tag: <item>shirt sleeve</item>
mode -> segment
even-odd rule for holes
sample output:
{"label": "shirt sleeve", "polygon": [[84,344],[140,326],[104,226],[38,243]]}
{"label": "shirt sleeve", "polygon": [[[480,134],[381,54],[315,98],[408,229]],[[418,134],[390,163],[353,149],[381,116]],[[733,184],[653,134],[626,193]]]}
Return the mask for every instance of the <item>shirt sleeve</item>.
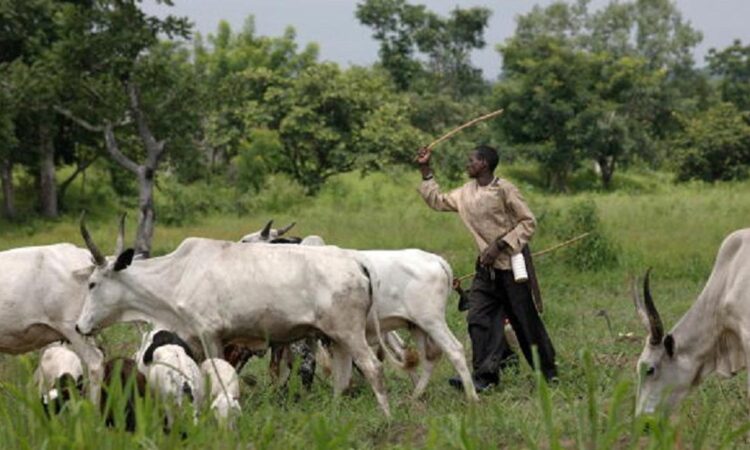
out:
{"label": "shirt sleeve", "polygon": [[423,199],[430,208],[440,211],[458,211],[458,192],[460,188],[447,193],[440,192],[440,187],[434,179],[423,181],[418,190]]}
{"label": "shirt sleeve", "polygon": [[512,215],[513,221],[517,224],[501,239],[509,245],[512,254],[519,253],[530,240],[536,229],[536,219],[523,198],[521,194],[514,185],[505,189],[505,200],[509,211]]}

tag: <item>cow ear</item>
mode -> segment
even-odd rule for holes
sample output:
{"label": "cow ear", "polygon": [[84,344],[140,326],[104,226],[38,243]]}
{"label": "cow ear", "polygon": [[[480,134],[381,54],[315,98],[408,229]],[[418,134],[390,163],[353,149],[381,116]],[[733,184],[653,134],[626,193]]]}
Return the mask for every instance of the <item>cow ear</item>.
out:
{"label": "cow ear", "polygon": [[134,249],[130,248],[118,255],[117,259],[114,265],[113,270],[116,272],[126,269],[132,262],[134,257]]}
{"label": "cow ear", "polygon": [[672,358],[674,357],[675,343],[673,336],[671,334],[667,334],[664,339],[663,343],[666,351],[669,357]]}
{"label": "cow ear", "polygon": [[81,282],[86,281],[90,277],[94,270],[96,266],[95,265],[92,265],[73,271],[72,274],[75,279]]}

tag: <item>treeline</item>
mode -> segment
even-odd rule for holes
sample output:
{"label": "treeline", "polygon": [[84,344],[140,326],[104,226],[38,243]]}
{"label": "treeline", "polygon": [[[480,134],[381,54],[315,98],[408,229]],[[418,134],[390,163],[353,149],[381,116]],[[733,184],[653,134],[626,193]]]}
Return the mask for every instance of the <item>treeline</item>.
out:
{"label": "treeline", "polygon": [[501,146],[503,159],[536,161],[548,189],[565,192],[573,172],[595,163],[603,188],[610,188],[615,170],[634,164],[674,171],[678,179],[724,180],[746,177],[750,163],[750,47],[739,43],[710,53],[708,67],[698,68],[691,54],[702,38],[669,0],[615,1],[596,11],[584,0],[556,3],[519,17],[514,37],[495,44],[503,63],[500,79],[489,82],[471,62],[471,52],[484,47],[490,11],[482,7],[455,9],[445,17],[405,0],[362,0],[353,19],[370,28],[380,46],[379,61],[371,67],[344,68],[319,60],[317,45],[299,48],[292,27],[279,37],[258,36],[251,16],[240,31],[223,22],[207,38],[194,33],[187,18],[149,16],[140,9],[140,0],[0,0],[0,169],[4,217],[19,217],[18,190],[35,192],[35,212],[51,219],[66,209],[71,185],[92,170],[106,174],[107,183],[119,198],[138,199],[139,221],[137,251],[149,253],[155,217],[154,190],[167,178],[171,187],[201,184],[221,192],[253,193],[263,188],[269,175],[283,174],[314,195],[332,175],[355,170],[368,171],[411,162],[414,150],[452,127],[491,110],[504,108],[502,119],[470,130],[440,148],[437,168],[448,178],[460,177],[466,151],[480,141]]}

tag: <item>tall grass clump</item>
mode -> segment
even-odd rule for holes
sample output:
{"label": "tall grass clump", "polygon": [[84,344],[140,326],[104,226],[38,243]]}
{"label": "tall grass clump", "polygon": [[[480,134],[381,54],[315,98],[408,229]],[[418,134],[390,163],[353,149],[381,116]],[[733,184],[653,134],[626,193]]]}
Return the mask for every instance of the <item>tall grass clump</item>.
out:
{"label": "tall grass clump", "polygon": [[578,200],[562,209],[544,209],[540,219],[540,226],[552,233],[558,241],[564,241],[587,233],[586,237],[560,252],[561,257],[572,268],[583,271],[596,271],[615,268],[619,264],[621,250],[613,239],[609,236],[602,223],[596,203],[588,198]]}

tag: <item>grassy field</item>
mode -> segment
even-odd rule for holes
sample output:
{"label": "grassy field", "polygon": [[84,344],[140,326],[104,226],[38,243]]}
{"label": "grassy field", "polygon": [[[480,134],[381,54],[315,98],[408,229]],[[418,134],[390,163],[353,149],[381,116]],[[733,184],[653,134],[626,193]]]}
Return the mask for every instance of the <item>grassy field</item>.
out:
{"label": "grassy field", "polygon": [[[243,386],[243,414],[234,429],[224,429],[205,413],[196,425],[187,419],[178,421],[188,438],[162,433],[155,405],[146,401],[140,411],[146,425],[133,434],[105,428],[95,408],[86,401],[74,402],[68,412],[48,421],[42,413],[30,379],[38,355],[0,356],[0,449],[76,448],[107,449],[158,448],[212,449],[361,448],[747,448],[749,421],[745,373],[727,381],[711,378],[691,394],[671,421],[664,418],[634,418],[635,364],[646,335],[635,315],[628,291],[628,277],[653,266],[652,291],[667,328],[687,310],[705,283],[720,243],[727,233],[750,224],[750,183],[672,185],[663,174],[643,173],[620,176],[616,193],[586,192],[563,196],[544,194],[522,168],[512,168],[502,173],[517,182],[539,219],[539,231],[532,245],[537,251],[593,226],[597,239],[538,258],[537,265],[546,306],[544,318],[558,353],[561,383],[547,388],[526,365],[503,375],[502,385],[471,406],[445,382],[453,370],[445,360],[439,364],[423,400],[410,401],[411,382],[389,367],[386,372],[393,417],[388,423],[378,411],[373,395],[361,380],[352,394],[334,401],[329,383],[322,379],[307,393],[294,377],[287,391],[272,388],[266,372],[267,360],[254,360],[242,373],[257,382]],[[397,172],[360,178],[353,175],[336,178],[314,199],[273,197],[281,194],[267,190],[268,205],[282,203],[285,207],[269,207],[245,216],[206,216],[179,227],[158,227],[155,238],[155,254],[170,252],[186,236],[201,236],[235,240],[274,217],[278,225],[297,220],[296,234],[319,234],[331,243],[350,248],[420,248],[440,254],[451,263],[457,276],[471,272],[475,255],[473,244],[456,215],[429,211],[416,194],[417,175]],[[23,225],[0,223],[0,249],[65,241],[82,244],[73,216],[58,222]],[[137,336],[130,325],[117,325],[100,336],[111,356],[134,352]],[[115,216],[91,223],[95,239],[103,249],[114,248]],[[456,311],[454,296],[448,308],[449,325],[469,349],[464,317]],[[601,314],[603,310],[611,319],[611,332]],[[590,214],[580,221],[579,212]]]}

